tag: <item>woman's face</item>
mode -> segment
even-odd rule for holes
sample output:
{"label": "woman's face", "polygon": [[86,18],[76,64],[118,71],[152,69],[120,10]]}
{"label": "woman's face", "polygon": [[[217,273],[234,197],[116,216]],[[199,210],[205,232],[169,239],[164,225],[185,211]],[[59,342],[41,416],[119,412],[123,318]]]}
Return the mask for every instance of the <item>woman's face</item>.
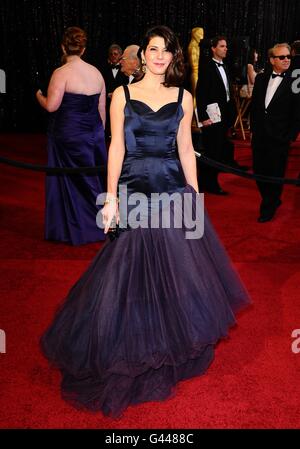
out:
{"label": "woman's face", "polygon": [[165,42],[163,38],[158,36],[154,36],[156,37],[151,38],[147,46],[144,56],[148,70],[153,73],[159,75],[165,74],[166,71],[173,58],[173,54],[166,49]]}

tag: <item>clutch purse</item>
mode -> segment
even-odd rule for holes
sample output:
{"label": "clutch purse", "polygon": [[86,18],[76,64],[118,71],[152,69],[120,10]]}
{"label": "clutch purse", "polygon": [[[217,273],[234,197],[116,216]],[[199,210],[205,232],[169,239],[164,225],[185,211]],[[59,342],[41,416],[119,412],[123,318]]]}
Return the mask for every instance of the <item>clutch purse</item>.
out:
{"label": "clutch purse", "polygon": [[109,229],[107,234],[110,240],[111,241],[112,241],[118,238],[120,234],[120,229],[118,225],[114,226],[116,227],[110,228]]}
{"label": "clutch purse", "polygon": [[119,225],[117,225],[114,227],[109,229],[107,234],[110,240],[110,241],[114,241],[115,239],[119,238],[119,237],[123,232],[128,230],[128,228],[120,228]]}

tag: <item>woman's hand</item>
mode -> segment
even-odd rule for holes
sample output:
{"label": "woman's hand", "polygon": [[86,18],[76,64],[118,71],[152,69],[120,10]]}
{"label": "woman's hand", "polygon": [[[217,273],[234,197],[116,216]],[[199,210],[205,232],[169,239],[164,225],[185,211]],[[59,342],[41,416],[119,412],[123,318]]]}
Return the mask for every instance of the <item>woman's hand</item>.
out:
{"label": "woman's hand", "polygon": [[117,199],[114,200],[109,200],[109,202],[105,203],[104,207],[102,208],[101,212],[103,219],[104,229],[104,233],[106,234],[111,226],[112,221],[115,219],[117,225],[119,222],[119,213]]}
{"label": "woman's hand", "polygon": [[43,94],[41,90],[42,89],[38,89],[36,92],[36,97],[38,100],[40,96],[43,96]]}
{"label": "woman's hand", "polygon": [[210,119],[204,121],[203,120],[202,125],[205,127],[209,126],[213,124],[213,121]]}

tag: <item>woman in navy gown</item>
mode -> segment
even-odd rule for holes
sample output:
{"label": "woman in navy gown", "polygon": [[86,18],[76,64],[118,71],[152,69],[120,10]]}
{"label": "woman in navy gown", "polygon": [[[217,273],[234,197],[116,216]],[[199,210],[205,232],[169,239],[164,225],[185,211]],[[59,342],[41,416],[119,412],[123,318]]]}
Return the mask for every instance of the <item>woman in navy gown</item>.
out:
{"label": "woman in navy gown", "polygon": [[[174,207],[170,207],[170,219],[182,214],[181,198],[191,198],[194,212],[199,198],[195,158],[191,137],[191,123],[193,112],[193,100],[190,94],[177,86],[183,80],[183,56],[176,37],[168,27],[160,26],[148,31],[141,46],[143,63],[146,72],[143,80],[130,86],[120,87],[115,90],[111,106],[112,139],[108,164],[108,190],[102,213],[106,233],[115,217],[122,231],[117,238],[109,239],[86,271],[73,287],[41,341],[43,353],[62,371],[62,396],[76,406],[99,411],[114,417],[120,415],[128,405],[167,398],[178,381],[202,374],[206,371],[213,359],[214,347],[218,340],[227,336],[229,327],[235,324],[234,312],[249,303],[248,295],[206,215],[204,221],[204,233],[202,238],[187,238],[187,226],[164,226],[160,220],[159,225],[147,227],[149,216],[137,227],[133,217],[151,212],[153,194],[171,194],[175,198]],[[135,196],[144,202],[144,208],[139,208],[140,214],[134,214],[133,201]],[[127,200],[122,197],[127,188]],[[118,202],[117,190],[122,193]]]}
{"label": "woman in navy gown", "polygon": [[[39,102],[50,113],[48,132],[48,165],[53,167],[69,167],[92,166],[107,164],[107,154],[104,137],[105,115],[105,84],[101,73],[93,66],[84,62],[81,58],[85,50],[87,38],[84,31],[76,27],[70,27],[65,31],[62,42],[63,58],[64,65],[53,72],[48,89],[46,98],[39,89],[36,95]],[[96,216],[99,209],[96,205],[97,195],[103,191],[103,186],[99,175],[87,175],[83,174],[69,175],[47,175],[46,182],[45,238],[77,245],[104,239],[104,232],[97,227]]]}

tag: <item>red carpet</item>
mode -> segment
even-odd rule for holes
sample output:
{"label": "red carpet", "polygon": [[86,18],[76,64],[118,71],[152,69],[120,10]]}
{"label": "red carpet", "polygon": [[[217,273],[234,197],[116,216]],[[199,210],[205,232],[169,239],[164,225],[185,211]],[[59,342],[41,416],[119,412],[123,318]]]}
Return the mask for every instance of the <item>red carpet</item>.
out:
{"label": "red carpet", "polygon": [[[221,176],[222,187],[230,192],[229,197],[205,196],[206,206],[216,228],[253,299],[253,306],[238,316],[238,325],[231,331],[229,339],[218,344],[214,363],[205,375],[178,384],[175,396],[164,402],[144,404],[129,408],[120,420],[105,419],[101,413],[79,412],[61,400],[59,388],[60,374],[50,369],[47,362],[40,353],[38,343],[39,337],[51,320],[54,310],[100,247],[96,244],[73,248],[62,244],[49,243],[43,240],[44,174],[0,165],[1,176],[0,195],[1,303],[0,310],[0,328],[6,332],[6,353],[0,353],[0,428],[180,428],[300,428],[300,399],[300,353],[294,354],[291,349],[293,329],[300,329],[300,258],[299,254],[300,230],[300,187],[285,186],[282,204],[274,221],[262,224],[257,223],[259,196],[254,182],[227,174]],[[0,136],[0,155],[40,163],[45,163],[45,137],[28,135]],[[296,177],[300,169],[300,141],[294,147],[290,159],[288,177]],[[251,164],[249,144],[238,141],[236,145],[239,163]]]}

